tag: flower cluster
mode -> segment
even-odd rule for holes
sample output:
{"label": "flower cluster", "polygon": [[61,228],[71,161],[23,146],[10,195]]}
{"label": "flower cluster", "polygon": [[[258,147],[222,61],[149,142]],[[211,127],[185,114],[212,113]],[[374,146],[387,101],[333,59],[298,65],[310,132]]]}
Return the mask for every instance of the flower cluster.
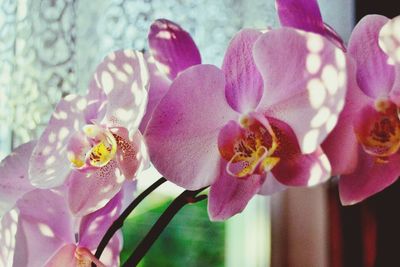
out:
{"label": "flower cluster", "polygon": [[382,16],[373,15],[365,17],[355,28],[347,46],[336,32],[322,20],[317,0],[276,0],[276,8],[282,27],[275,29],[242,29],[231,39],[221,67],[202,63],[199,50],[190,35],[178,25],[166,19],[157,20],[151,26],[149,34],[149,53],[131,50],[121,50],[110,53],[96,69],[85,96],[68,95],[59,102],[46,128],[38,140],[20,146],[1,163],[0,194],[1,230],[6,239],[1,238],[0,266],[88,266],[92,265],[118,266],[122,240],[118,235],[111,240],[100,262],[92,255],[106,230],[119,215],[127,200],[132,199],[137,175],[149,165],[149,160],[166,179],[186,189],[195,190],[210,186],[208,207],[210,220],[225,220],[242,211],[254,194],[269,195],[283,190],[290,186],[312,186],[328,180],[331,176],[340,175],[339,186],[341,202],[345,205],[354,204],[382,190],[394,182],[400,174],[400,85],[400,36],[399,31],[400,17],[390,20]]}

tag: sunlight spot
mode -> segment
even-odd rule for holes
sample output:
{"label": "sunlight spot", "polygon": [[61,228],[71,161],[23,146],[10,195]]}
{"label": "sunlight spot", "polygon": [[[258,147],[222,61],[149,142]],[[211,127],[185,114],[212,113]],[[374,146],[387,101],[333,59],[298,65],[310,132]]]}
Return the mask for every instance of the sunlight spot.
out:
{"label": "sunlight spot", "polygon": [[139,106],[144,100],[145,94],[141,89],[140,91],[137,87],[137,85],[135,82],[132,86],[132,91],[134,94],[134,101],[136,106]]}
{"label": "sunlight spot", "polygon": [[112,63],[108,63],[107,66],[109,69],[111,73],[115,73],[117,70],[117,66],[116,68],[115,64]]}
{"label": "sunlight spot", "polygon": [[335,56],[336,62],[337,64],[339,69],[345,69],[346,65],[346,59],[344,53],[339,49],[335,49]]}
{"label": "sunlight spot", "polygon": [[57,113],[54,113],[53,117],[54,115],[54,119],[55,118],[58,120],[63,120],[67,119],[68,114],[64,111],[61,111]]}
{"label": "sunlight spot", "polygon": [[70,102],[76,99],[78,97],[75,95],[70,95],[72,94],[65,96],[64,99],[65,101]]}
{"label": "sunlight spot", "polygon": [[126,49],[128,50],[124,50],[123,53],[124,53],[126,57],[131,58],[135,58],[135,54],[133,50],[132,50]]}
{"label": "sunlight spot", "polygon": [[344,107],[345,103],[345,100],[344,99],[340,99],[337,105],[336,110],[338,112],[342,111]]}
{"label": "sunlight spot", "polygon": [[321,59],[319,55],[317,54],[309,54],[307,57],[306,61],[306,65],[308,72],[312,74],[316,74],[320,69],[321,65]]}
{"label": "sunlight spot", "polygon": [[157,38],[169,40],[172,39],[173,35],[172,37],[172,33],[167,30],[165,31],[161,31],[157,33],[155,37]]}
{"label": "sunlight spot", "polygon": [[40,232],[41,232],[41,234],[47,237],[53,238],[54,236],[55,238],[55,235],[52,229],[47,225],[42,223],[38,223],[38,227]]}
{"label": "sunlight spot", "polygon": [[313,118],[311,121],[311,125],[313,128],[317,128],[320,127],[327,122],[331,113],[329,109],[326,107],[322,107],[318,112]]}
{"label": "sunlight spot", "polygon": [[127,83],[128,81],[128,77],[124,72],[120,71],[118,71],[117,73],[116,71],[116,76],[118,80],[122,81],[123,83]]}
{"label": "sunlight spot", "polygon": [[345,71],[340,71],[338,74],[338,86],[341,87],[345,87],[347,80],[347,75]]}
{"label": "sunlight spot", "polygon": [[55,169],[53,169],[47,168],[45,174],[48,175],[53,175],[55,173]]}
{"label": "sunlight spot", "polygon": [[52,156],[50,157],[46,160],[45,165],[49,165],[53,164],[56,160],[55,156]]}
{"label": "sunlight spot", "polygon": [[140,75],[142,85],[146,87],[146,91],[148,88],[147,88],[149,81],[149,73],[148,68],[142,53],[138,53],[138,59],[139,63]]}
{"label": "sunlight spot", "polygon": [[337,115],[333,114],[332,114],[329,118],[326,124],[326,130],[329,132],[333,130],[337,123],[338,119]]}
{"label": "sunlight spot", "polygon": [[55,133],[53,132],[51,132],[48,137],[49,144],[50,143],[54,143],[56,141],[56,137],[57,137]]}
{"label": "sunlight spot", "polygon": [[77,106],[80,111],[82,111],[86,108],[87,104],[87,102],[85,98],[80,99],[77,103]]}
{"label": "sunlight spot", "polygon": [[131,115],[132,113],[128,110],[122,108],[118,108],[115,112],[115,116],[119,119],[124,121],[128,121],[131,117]]}
{"label": "sunlight spot", "polygon": [[125,63],[124,65],[123,63],[123,68],[126,72],[127,73],[131,75],[132,75],[134,71],[132,67],[132,66],[127,63]]}
{"label": "sunlight spot", "polygon": [[101,75],[101,80],[102,86],[106,94],[108,94],[113,90],[114,84],[113,78],[112,77],[109,72],[105,71],[103,71]]}
{"label": "sunlight spot", "polygon": [[9,212],[9,213],[13,221],[17,221],[18,217],[18,212],[14,209]]}
{"label": "sunlight spot", "polygon": [[325,100],[326,96],[326,90],[323,84],[320,79],[315,79],[310,80],[307,85],[307,90],[309,94],[309,98],[311,106],[316,109],[321,107]]}
{"label": "sunlight spot", "polygon": [[310,178],[307,185],[310,186],[312,186],[318,184],[323,177],[322,178],[323,172],[321,166],[320,166],[317,164],[316,164],[311,168],[310,177]]}
{"label": "sunlight spot", "polygon": [[323,49],[324,43],[323,45],[323,40],[321,36],[313,34],[312,35],[310,34],[307,39],[307,47],[309,51],[314,53],[318,53]]}
{"label": "sunlight spot", "polygon": [[125,180],[124,176],[122,175],[117,175],[116,173],[116,182],[119,184],[123,183]]}
{"label": "sunlight spot", "polygon": [[334,66],[330,65],[326,65],[328,66],[325,66],[322,72],[322,76],[321,76],[325,86],[327,88],[330,95],[335,95],[337,92],[339,88],[338,83],[338,73]]}
{"label": "sunlight spot", "polygon": [[69,131],[67,127],[62,127],[59,132],[58,137],[60,141],[62,141],[69,135]]}
{"label": "sunlight spot", "polygon": [[302,143],[302,149],[303,153],[312,153],[318,146],[318,142],[319,130],[317,129],[311,129],[304,137]]}

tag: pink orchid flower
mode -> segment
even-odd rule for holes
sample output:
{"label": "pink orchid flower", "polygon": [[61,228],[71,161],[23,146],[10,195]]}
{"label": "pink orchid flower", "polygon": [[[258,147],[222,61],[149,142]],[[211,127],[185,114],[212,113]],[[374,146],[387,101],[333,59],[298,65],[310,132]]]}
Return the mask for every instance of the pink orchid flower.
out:
{"label": "pink orchid flower", "polygon": [[[118,194],[103,208],[81,218],[76,217],[70,213],[68,206],[63,194],[62,190],[56,190],[36,189],[25,194],[22,198],[17,201],[16,210],[10,211],[9,217],[15,217],[15,221],[8,220],[2,222],[2,227],[10,229],[16,226],[15,244],[13,248],[13,264],[8,266],[56,267],[63,266],[90,267],[92,262],[99,264],[96,266],[119,266],[119,254],[122,248],[122,241],[120,235],[116,235],[109,243],[101,259],[102,263],[96,259],[93,255],[102,237],[110,225],[118,216],[120,211],[122,200],[122,192]],[[3,219],[7,219],[7,215]]]}
{"label": "pink orchid flower", "polygon": [[118,216],[136,189],[135,183],[127,183],[120,192],[110,200],[105,207],[83,217],[76,217],[70,212],[65,196],[65,185],[51,190],[34,188],[27,179],[29,160],[36,143],[33,141],[22,145],[13,151],[0,165],[1,176],[0,181],[1,202],[0,231],[0,266],[30,266],[34,267],[48,266],[91,266],[92,261],[98,266],[118,266],[121,243],[121,236],[117,235],[109,243],[101,259],[104,263],[99,262],[92,254],[97,247],[101,239],[111,224]]}
{"label": "pink orchid flower", "polygon": [[321,15],[317,0],[276,0],[276,7],[278,15],[281,25],[287,27],[291,27],[303,30],[308,32],[312,32],[317,33],[322,35],[331,41],[343,50],[346,50],[343,40],[341,38],[334,29],[324,22]]}
{"label": "pink orchid flower", "polygon": [[[326,180],[330,174],[330,165],[319,146],[335,125],[346,89],[346,60],[343,52],[322,36],[289,28],[283,28],[263,33],[249,29],[242,30],[232,40],[226,53],[222,70],[212,65],[199,65],[188,68],[175,79],[167,93],[156,108],[150,121],[145,135],[153,164],[167,179],[187,189],[198,189],[211,184],[209,199],[209,213],[212,220],[226,219],[243,210],[251,198],[257,193],[268,194],[281,189],[282,185],[301,186],[310,186]],[[307,67],[310,55],[317,60],[318,66]]]}
{"label": "pink orchid flower", "polygon": [[372,195],[382,190],[397,180],[400,173],[400,156],[399,152],[400,142],[400,123],[399,118],[400,93],[398,81],[400,77],[399,70],[400,64],[398,51],[400,50],[398,25],[400,25],[400,17],[391,20],[380,15],[370,15],[363,18],[354,29],[349,41],[348,54],[354,58],[356,67],[351,67],[352,72],[349,76],[349,89],[346,96],[345,106],[336,128],[324,143],[323,148],[331,162],[334,174],[342,174],[339,183],[339,189],[341,201],[344,205],[350,205],[359,202]]}
{"label": "pink orchid flower", "polygon": [[125,180],[132,180],[136,175],[146,164],[147,151],[138,127],[144,114],[147,101],[147,93],[148,73],[145,61],[141,53],[130,50],[121,50],[108,55],[97,68],[90,84],[87,96],[69,95],[62,99],[57,106],[47,127],[39,139],[30,160],[29,176],[33,185],[40,188],[53,188],[66,183],[68,187],[68,200],[71,211],[78,216],[83,216],[104,206],[120,189]]}
{"label": "pink orchid flower", "polygon": [[159,102],[164,96],[168,90],[173,80],[184,70],[193,65],[201,64],[201,57],[198,48],[188,32],[187,32],[177,24],[167,19],[158,19],[151,25],[148,38],[150,53],[146,58],[149,71],[150,80],[149,91],[149,99],[145,115],[140,126],[140,130],[144,132],[150,118],[155,108]]}

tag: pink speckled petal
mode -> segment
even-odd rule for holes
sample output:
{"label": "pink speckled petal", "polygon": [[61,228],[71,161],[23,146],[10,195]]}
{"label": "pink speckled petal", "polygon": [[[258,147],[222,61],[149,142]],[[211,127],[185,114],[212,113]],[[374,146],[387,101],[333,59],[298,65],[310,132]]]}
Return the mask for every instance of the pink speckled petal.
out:
{"label": "pink speckled petal", "polygon": [[356,79],[356,72],[354,60],[348,60],[348,88],[345,99],[344,108],[339,117],[338,123],[322,144],[322,147],[330,162],[332,167],[332,175],[348,174],[353,172],[356,167],[358,159],[358,143],[353,128],[354,117],[364,105],[372,104],[373,99],[364,94],[358,86]]}
{"label": "pink speckled petal", "polygon": [[263,96],[257,110],[265,113],[266,116],[274,117],[288,124],[293,130],[298,140],[303,153],[311,153],[316,150],[336,124],[339,114],[343,107],[343,101],[347,88],[346,71],[346,56],[342,51],[322,36],[312,33],[308,33],[288,28],[275,29],[264,34],[259,38],[254,46],[254,53],[255,61],[263,77],[265,89]]}
{"label": "pink speckled petal", "polygon": [[208,208],[209,216],[212,221],[220,221],[228,219],[234,215],[243,211],[247,204],[251,199],[260,189],[265,179],[265,175],[252,175],[242,178],[233,177],[226,173],[226,162],[221,163],[220,173],[214,184],[210,188]]}
{"label": "pink speckled petal", "polygon": [[157,67],[153,57],[145,54],[147,64],[149,72],[150,78],[148,102],[145,114],[138,129],[143,133],[144,133],[148,123],[157,105],[167,92],[170,86],[172,81],[161,71]]}
{"label": "pink speckled petal", "polygon": [[78,261],[75,256],[75,252],[77,247],[73,244],[67,244],[63,246],[58,250],[56,252],[46,263],[43,267],[59,267],[63,266],[67,267],[78,267]]}
{"label": "pink speckled petal", "polygon": [[144,114],[147,105],[148,85],[148,72],[145,60],[142,53],[132,50],[119,50],[109,54],[97,68],[94,77],[97,86],[103,90],[107,99],[106,114],[103,123],[112,127],[124,127],[128,129],[130,133],[137,129]]}
{"label": "pink speckled petal", "polygon": [[187,189],[197,189],[212,184],[219,172],[219,164],[220,156],[217,145],[218,135],[223,126],[230,120],[238,116],[226,102],[224,72],[211,65],[198,65],[190,68],[180,74],[175,80],[168,91],[155,110],[147,128],[145,135],[149,150],[151,160],[160,173],[169,180]]}
{"label": "pink speckled petal", "polygon": [[[0,220],[0,242],[1,246],[0,253],[0,266],[13,266],[13,260],[16,247],[16,236],[18,220],[18,212],[15,208],[2,216]],[[25,248],[20,246],[20,252],[19,250],[20,255],[26,255],[26,251]]]}
{"label": "pink speckled petal", "polygon": [[201,59],[200,54],[196,45],[188,32],[183,29],[177,24],[166,19],[158,19],[151,25],[148,37],[150,50],[157,63],[160,65],[160,70],[164,72],[170,79],[174,79],[179,73],[191,66],[196,65],[201,63]]}
{"label": "pink speckled petal", "polygon": [[255,42],[262,33],[259,31],[251,29],[243,29],[234,36],[227,49],[222,67],[226,78],[226,85],[225,94],[228,102],[233,109],[241,113],[245,113],[254,110],[257,106],[263,94],[263,83],[262,78],[254,62],[252,51]]}
{"label": "pink speckled petal", "polygon": [[100,208],[104,207],[110,199],[114,197],[119,191],[125,179],[118,170],[116,161],[111,161],[105,166],[100,168],[96,171],[88,173],[84,173],[77,171],[73,171],[69,178],[68,185],[68,200],[70,209],[75,216],[83,216],[95,211]]}
{"label": "pink speckled petal", "polygon": [[31,141],[20,146],[15,149],[11,154],[1,161],[0,166],[0,220],[4,214],[14,207],[16,201],[20,198],[26,193],[30,191],[35,189],[30,183],[28,176],[28,171],[29,159],[36,143],[35,141]]}
{"label": "pink speckled petal", "polygon": [[68,210],[65,199],[59,192],[47,190],[41,190],[37,189],[28,193],[16,203],[19,210],[19,216],[16,245],[15,254],[16,266],[44,266],[44,264],[54,253],[66,243],[74,243],[74,237],[72,229],[71,215]]}
{"label": "pink speckled petal", "polygon": [[83,217],[80,223],[79,234],[79,239],[78,246],[85,247],[91,250],[95,250],[98,246],[102,238],[108,229],[111,224],[117,219],[120,214],[123,194],[120,192],[115,196],[102,208]]}
{"label": "pink speckled petal", "polygon": [[30,159],[29,166],[29,177],[32,184],[37,187],[42,188],[50,188],[62,185],[67,177],[71,170],[70,163],[66,154],[66,149],[70,136],[75,132],[80,130],[85,123],[84,115],[83,111],[86,106],[86,99],[76,95],[70,95],[60,100],[52,116],[48,125],[39,139]]}
{"label": "pink speckled petal", "polygon": [[369,96],[373,98],[383,97],[387,97],[393,86],[395,77],[395,71],[393,65],[388,64],[388,57],[382,50],[379,45],[379,33],[384,24],[388,22],[388,18],[378,15],[368,15],[361,20],[355,27],[349,41],[348,49],[348,53],[355,59],[357,68],[357,81],[362,91]]}
{"label": "pink speckled petal", "polygon": [[131,180],[141,171],[148,165],[148,154],[146,146],[143,137],[138,130],[130,139],[127,131],[125,128],[115,128],[112,130],[117,141],[117,149],[116,160],[120,169],[125,177],[127,179]]}

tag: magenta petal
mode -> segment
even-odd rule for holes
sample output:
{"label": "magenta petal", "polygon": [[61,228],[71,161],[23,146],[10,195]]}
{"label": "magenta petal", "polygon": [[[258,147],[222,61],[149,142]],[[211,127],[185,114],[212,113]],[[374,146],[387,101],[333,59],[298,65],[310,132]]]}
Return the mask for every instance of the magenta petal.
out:
{"label": "magenta petal", "polygon": [[117,127],[121,126],[127,128],[130,132],[136,130],[144,114],[147,103],[148,72],[146,64],[142,53],[132,50],[119,50],[108,55],[97,68],[94,77],[98,87],[102,89],[107,97],[106,116],[103,122],[109,126],[113,126]]}
{"label": "magenta petal", "polygon": [[84,173],[77,171],[73,171],[69,177],[68,196],[69,207],[73,214],[77,216],[84,216],[105,206],[109,200],[115,196],[119,191],[125,179],[117,169],[117,165],[116,161],[110,161],[107,165],[94,172],[88,173]]}
{"label": "magenta petal", "polygon": [[306,31],[324,34],[323,33],[324,26],[317,0],[276,0],[276,6],[279,19],[282,26],[286,26],[300,29]]}
{"label": "magenta petal", "polygon": [[176,78],[167,94],[161,101],[154,112],[147,128],[145,136],[149,149],[150,157],[154,165],[162,175],[171,181],[187,189],[197,189],[211,184],[220,171],[218,167],[220,157],[217,145],[219,131],[230,119],[234,119],[237,115],[226,102],[224,89],[225,89],[224,73],[216,67],[209,65],[196,65],[183,72]]}
{"label": "magenta petal", "polygon": [[108,229],[111,224],[117,219],[120,213],[122,202],[122,191],[115,196],[102,208],[98,210],[83,217],[80,224],[79,233],[79,240],[78,245],[81,247],[85,247],[91,250],[95,250],[99,244],[102,238]]}
{"label": "magenta petal", "polygon": [[153,57],[151,57],[145,54],[150,78],[148,101],[146,112],[140,124],[139,130],[144,133],[148,123],[156,107],[160,101],[164,96],[169,88],[172,81],[161,71],[157,67]]}
{"label": "magenta petal", "polygon": [[281,183],[276,179],[272,173],[267,173],[266,179],[265,180],[263,184],[258,193],[259,194],[268,196],[282,191],[287,189],[288,187]]}
{"label": "magenta petal", "polygon": [[226,52],[222,68],[225,74],[226,80],[226,87],[225,92],[227,100],[233,109],[241,113],[245,113],[254,110],[257,106],[263,94],[263,83],[262,78],[254,62],[252,53],[254,43],[261,34],[261,32],[253,29],[243,29],[233,37]]}
{"label": "magenta petal", "polygon": [[101,263],[108,267],[116,267],[120,266],[120,261],[119,263],[120,257],[120,253],[122,249],[122,242],[123,244],[122,234],[119,232],[117,232],[110,241],[106,247],[100,259]]}
{"label": "magenta petal", "polygon": [[247,204],[251,199],[260,189],[265,179],[265,175],[252,175],[242,178],[233,177],[226,173],[226,163],[221,163],[221,167],[219,176],[215,182],[210,188],[208,208],[209,216],[212,221],[220,221],[228,219],[234,215],[243,211]]}
{"label": "magenta petal", "polygon": [[69,95],[63,99],[61,99],[52,116],[48,125],[39,139],[36,146],[33,151],[29,164],[29,172],[31,183],[35,186],[41,188],[50,188],[62,185],[71,170],[71,164],[66,155],[66,149],[70,136],[75,132],[80,130],[83,126],[85,122],[83,110],[86,108],[86,99],[76,95]]}
{"label": "magenta petal", "polygon": [[117,153],[116,158],[119,168],[122,172],[126,179],[133,179],[140,171],[144,169],[145,165],[148,164],[148,154],[144,139],[140,132],[138,130],[130,139],[127,131],[125,128],[119,128],[112,131],[117,138]]}
{"label": "magenta petal", "polygon": [[47,267],[52,267],[69,266],[74,267],[79,265],[75,256],[76,246],[72,244],[67,244],[62,247],[49,259],[44,266]]}
{"label": "magenta petal", "polygon": [[356,71],[354,61],[348,61],[348,88],[345,100],[344,108],[339,117],[338,123],[322,144],[322,148],[328,157],[332,167],[332,175],[348,174],[353,172],[357,166],[358,156],[358,144],[353,127],[353,123],[355,115],[359,114],[359,110],[366,105],[372,104],[373,99],[370,98],[363,93],[358,86],[356,80]]}
{"label": "magenta petal", "polygon": [[[64,244],[74,242],[74,235],[72,231],[72,223],[70,220],[70,214],[67,208],[64,197],[60,193],[48,190],[35,190],[28,193],[16,203],[19,210],[19,217],[17,235],[17,245],[14,258],[20,261],[24,261],[26,265],[16,265],[19,266],[43,266],[46,261]],[[24,251],[29,253],[24,254]]]}
{"label": "magenta petal", "polygon": [[349,41],[348,49],[348,53],[355,59],[357,67],[357,81],[362,91],[369,96],[374,98],[383,97],[387,97],[393,86],[395,75],[394,66],[389,64],[388,63],[388,57],[379,46],[378,38],[380,30],[388,20],[386,17],[378,15],[368,15],[359,22],[354,29]]}
{"label": "magenta petal", "polygon": [[30,191],[35,189],[30,183],[28,176],[28,165],[31,154],[36,143],[35,141],[31,141],[22,145],[18,147],[8,156],[0,162],[0,218],[7,212],[14,207],[14,205],[18,199],[22,197],[26,193]]}
{"label": "magenta petal", "polygon": [[301,32],[288,28],[284,28],[276,30],[272,30],[262,35],[257,41],[254,47],[254,55],[256,63],[264,79],[265,91],[257,110],[265,113],[268,116],[274,117],[287,123],[295,133],[303,153],[310,153],[316,150],[319,145],[336,124],[339,114],[342,109],[346,90],[346,58],[343,52],[326,39],[317,34]]}
{"label": "magenta petal", "polygon": [[157,19],[151,26],[148,37],[150,50],[157,63],[160,65],[160,69],[172,80],[181,72],[191,66],[196,65],[201,63],[201,58],[197,47],[190,34],[183,29],[177,24],[166,19]]}
{"label": "magenta petal", "polygon": [[350,205],[355,204],[381,191],[396,181],[400,173],[399,165],[400,163],[400,155],[396,154],[390,157],[388,163],[379,163],[372,157],[366,153],[360,148],[359,151],[359,161],[356,169],[352,174],[340,176],[339,187],[340,198],[343,205]]}

